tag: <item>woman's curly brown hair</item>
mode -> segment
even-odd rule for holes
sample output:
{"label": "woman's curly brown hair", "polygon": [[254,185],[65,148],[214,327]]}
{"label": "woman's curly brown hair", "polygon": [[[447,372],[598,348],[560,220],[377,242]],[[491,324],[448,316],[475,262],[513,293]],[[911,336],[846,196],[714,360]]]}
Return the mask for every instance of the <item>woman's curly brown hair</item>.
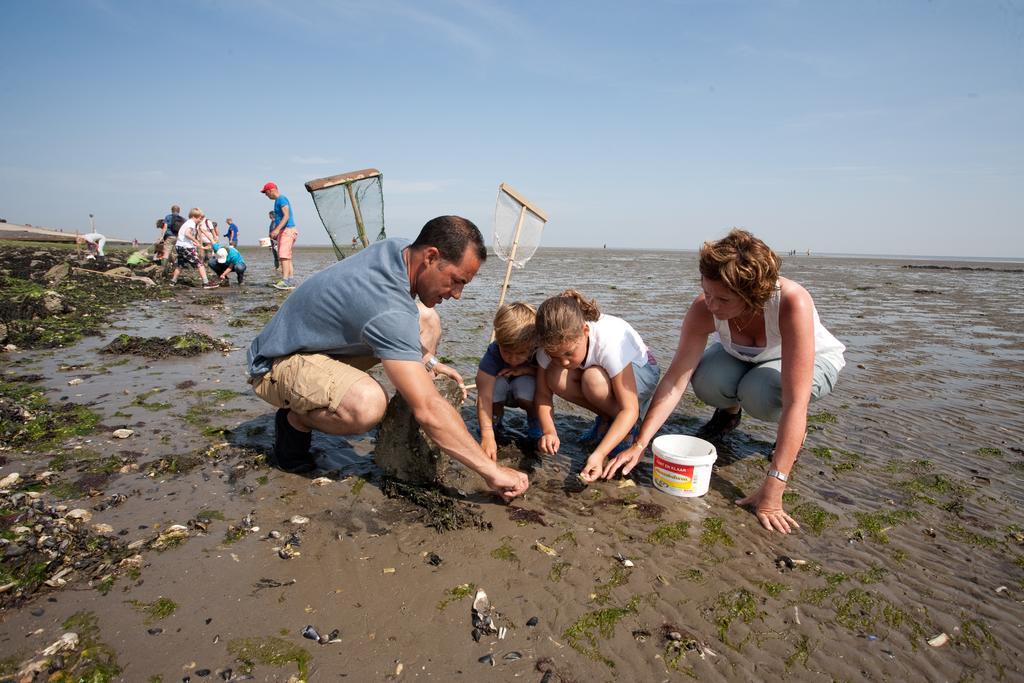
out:
{"label": "woman's curly brown hair", "polygon": [[703,277],[721,282],[738,295],[750,308],[759,309],[766,303],[777,284],[782,260],[762,241],[747,231],[733,228],[726,237],[714,242],[708,241],[702,245],[699,255],[699,268]]}

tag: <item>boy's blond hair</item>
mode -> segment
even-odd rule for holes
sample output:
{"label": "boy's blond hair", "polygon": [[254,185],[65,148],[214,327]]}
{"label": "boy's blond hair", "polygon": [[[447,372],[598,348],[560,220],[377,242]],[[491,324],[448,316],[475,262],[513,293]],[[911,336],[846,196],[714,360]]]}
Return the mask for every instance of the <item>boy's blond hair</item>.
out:
{"label": "boy's blond hair", "polygon": [[193,219],[205,216],[204,215],[201,209],[197,208],[191,208],[188,214],[189,219]]}
{"label": "boy's blond hair", "polygon": [[504,304],[498,310],[494,319],[494,325],[495,339],[500,346],[515,349],[536,346],[535,333],[536,309],[531,305],[524,302],[515,302],[510,304]]}

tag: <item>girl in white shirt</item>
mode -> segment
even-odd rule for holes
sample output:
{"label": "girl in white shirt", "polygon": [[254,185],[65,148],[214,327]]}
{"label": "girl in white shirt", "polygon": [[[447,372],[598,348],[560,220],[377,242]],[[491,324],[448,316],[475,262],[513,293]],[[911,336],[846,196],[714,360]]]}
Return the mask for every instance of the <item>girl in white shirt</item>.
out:
{"label": "girl in white shirt", "polygon": [[578,291],[570,289],[545,301],[537,310],[536,329],[540,348],[537,353],[538,369],[535,400],[543,436],[537,445],[542,453],[556,454],[561,444],[553,420],[552,393],[597,414],[594,426],[584,440],[596,443],[581,473],[588,482],[601,475],[607,457],[624,449],[635,432],[636,422],[652,396],[660,374],[656,361],[639,335],[625,320],[600,312],[595,302],[584,298]]}

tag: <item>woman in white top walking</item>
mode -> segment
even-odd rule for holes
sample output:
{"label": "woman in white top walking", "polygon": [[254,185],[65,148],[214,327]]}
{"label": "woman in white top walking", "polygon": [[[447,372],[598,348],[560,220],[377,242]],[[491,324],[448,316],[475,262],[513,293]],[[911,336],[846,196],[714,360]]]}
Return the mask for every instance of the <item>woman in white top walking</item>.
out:
{"label": "woman in white top walking", "polygon": [[[744,408],[756,418],[778,423],[776,444],[767,476],[757,491],[736,503],[752,507],[765,529],[786,533],[800,526],[783,510],[782,495],[790,472],[804,440],[809,403],[830,393],[844,364],[844,346],[822,326],[810,294],[800,284],[779,276],[780,259],[766,244],[746,231],[734,229],[724,239],[703,244],[699,259],[702,293],[695,298],[684,319],[676,353],[655,393],[635,443],[608,463],[602,476],[609,479],[620,467],[625,475],[635,467],[645,449],[677,405],[689,383],[700,399],[716,408],[711,420],[696,433],[703,438],[716,438],[738,426]],[[713,343],[705,349],[710,335]]]}

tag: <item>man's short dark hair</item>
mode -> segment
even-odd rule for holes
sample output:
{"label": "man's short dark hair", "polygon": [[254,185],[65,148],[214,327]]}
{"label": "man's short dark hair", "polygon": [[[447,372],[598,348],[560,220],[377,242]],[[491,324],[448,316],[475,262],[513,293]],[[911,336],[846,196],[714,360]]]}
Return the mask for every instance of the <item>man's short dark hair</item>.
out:
{"label": "man's short dark hair", "polygon": [[486,259],[487,253],[480,230],[470,220],[457,216],[441,216],[428,221],[410,247],[417,249],[431,247],[437,248],[442,258],[446,261],[457,264],[461,262],[463,255],[468,247],[472,247],[478,259],[482,264]]}

